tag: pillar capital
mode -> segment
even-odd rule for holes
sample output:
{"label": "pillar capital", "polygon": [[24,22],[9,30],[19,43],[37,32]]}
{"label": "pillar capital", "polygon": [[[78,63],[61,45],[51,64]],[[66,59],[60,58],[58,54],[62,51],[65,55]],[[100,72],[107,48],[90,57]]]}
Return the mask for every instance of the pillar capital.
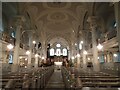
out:
{"label": "pillar capital", "polygon": [[96,16],[89,16],[87,20],[88,23],[90,23],[90,28],[96,28],[97,26],[98,17]]}

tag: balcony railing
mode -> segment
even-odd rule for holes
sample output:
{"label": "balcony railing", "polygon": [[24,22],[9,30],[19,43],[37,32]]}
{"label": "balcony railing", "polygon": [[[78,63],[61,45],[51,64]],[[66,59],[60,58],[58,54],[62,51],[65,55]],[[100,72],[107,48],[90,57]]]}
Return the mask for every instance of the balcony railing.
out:
{"label": "balcony railing", "polygon": [[108,40],[113,39],[111,38],[116,37],[117,33],[117,31],[115,30],[113,30],[107,34],[107,36]]}
{"label": "balcony railing", "polygon": [[[16,39],[14,38],[13,38],[7,34],[3,33],[0,33],[0,40],[5,41],[5,42],[10,43],[14,45],[15,45],[15,43]],[[28,50],[26,49],[30,48],[21,42],[20,43],[20,48]]]}
{"label": "balcony railing", "polygon": [[13,38],[7,34],[3,33],[0,33],[0,40],[10,43],[15,44],[15,38]]}

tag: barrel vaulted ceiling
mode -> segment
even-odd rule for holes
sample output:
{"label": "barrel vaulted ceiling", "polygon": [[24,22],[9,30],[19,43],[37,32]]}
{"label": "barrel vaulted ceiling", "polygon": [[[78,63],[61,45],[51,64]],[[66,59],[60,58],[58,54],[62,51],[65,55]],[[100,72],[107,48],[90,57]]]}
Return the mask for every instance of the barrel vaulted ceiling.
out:
{"label": "barrel vaulted ceiling", "polygon": [[[81,37],[85,35],[88,40],[90,41],[91,37],[90,34],[89,25],[87,21],[88,16],[94,15],[99,17],[99,22],[97,22],[99,26],[100,30],[98,28],[98,34],[99,32],[103,33],[107,31],[107,25],[104,24],[107,23],[108,19],[110,20],[111,16],[114,21],[114,16],[112,15],[113,11],[113,5],[110,3],[103,3],[85,2],[28,2],[24,3],[20,2],[12,6],[15,6],[15,8],[10,9],[15,12],[13,13],[17,15],[17,14],[25,16],[26,20],[24,23],[24,28],[25,30],[30,29],[34,30],[36,33],[35,37],[36,36],[41,42],[46,42],[46,44],[50,42],[54,42],[54,43],[64,39],[66,44],[67,41],[68,45],[71,45],[77,42],[78,38],[81,39]],[[4,14],[7,13],[10,15],[11,17],[11,15],[8,10],[8,6],[4,6],[3,10]],[[18,10],[17,11],[16,13],[14,9]],[[109,15],[109,17],[105,16],[105,15]],[[55,41],[49,41],[51,40],[57,40]],[[85,34],[82,33],[85,32]],[[10,16],[5,16],[8,17]],[[99,34],[98,36],[100,36]],[[62,37],[63,39],[61,39]],[[6,11],[7,9],[7,12]]]}
{"label": "barrel vaulted ceiling", "polygon": [[[78,33],[78,27],[81,27],[83,22],[84,16],[87,10],[87,3],[79,3],[61,2],[53,2],[47,3],[49,2],[40,3],[37,2],[33,3],[20,3],[19,5],[21,9],[21,13],[22,12],[28,13],[30,18],[31,18],[31,22],[37,27],[38,33],[42,36],[40,37],[46,39],[47,42],[51,42],[49,40],[53,38],[53,37],[56,38],[58,37],[58,39],[60,38],[64,38],[69,44],[74,41],[75,41],[76,33]],[[25,7],[22,7],[23,6]]]}

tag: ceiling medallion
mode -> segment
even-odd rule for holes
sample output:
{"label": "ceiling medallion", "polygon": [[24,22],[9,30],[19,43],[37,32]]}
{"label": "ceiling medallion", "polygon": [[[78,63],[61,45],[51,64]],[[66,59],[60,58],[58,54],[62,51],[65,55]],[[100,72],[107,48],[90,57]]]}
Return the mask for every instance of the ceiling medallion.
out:
{"label": "ceiling medallion", "polygon": [[64,8],[70,8],[71,4],[70,2],[46,2],[48,3],[43,3],[43,7],[51,9],[64,9],[62,8],[66,9]]}
{"label": "ceiling medallion", "polygon": [[61,12],[54,12],[50,14],[49,14],[47,18],[49,21],[60,22],[66,21],[68,18],[68,17],[65,13]]}

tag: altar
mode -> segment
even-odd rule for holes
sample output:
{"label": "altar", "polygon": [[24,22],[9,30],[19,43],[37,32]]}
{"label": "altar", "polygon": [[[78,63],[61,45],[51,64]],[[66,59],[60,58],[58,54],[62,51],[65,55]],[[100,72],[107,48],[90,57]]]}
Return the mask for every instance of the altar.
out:
{"label": "altar", "polygon": [[59,68],[60,70],[63,62],[54,62],[55,68],[56,69],[58,70]]}

